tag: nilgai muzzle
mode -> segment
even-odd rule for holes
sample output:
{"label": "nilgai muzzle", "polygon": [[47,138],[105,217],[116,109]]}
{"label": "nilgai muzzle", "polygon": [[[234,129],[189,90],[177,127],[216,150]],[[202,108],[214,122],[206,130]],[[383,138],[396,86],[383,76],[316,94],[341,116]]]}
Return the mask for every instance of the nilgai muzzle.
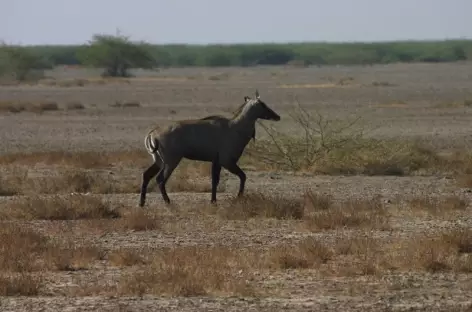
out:
{"label": "nilgai muzzle", "polygon": [[257,89],[254,98],[244,97],[245,103],[237,110],[232,118],[214,115],[200,119],[179,121],[168,127],[163,131],[159,133],[157,129],[151,130],[145,137],[144,143],[147,151],[152,155],[154,162],[143,174],[139,206],[144,206],[146,197],[147,187],[151,179],[155,176],[162,196],[166,203],[171,203],[167,194],[165,185],[172,173],[183,158],[208,162],[212,163],[211,177],[212,182],[211,195],[211,202],[216,203],[216,191],[220,178],[221,169],[224,168],[233,174],[239,177],[240,183],[238,197],[243,194],[246,180],[246,175],[237,163],[250,139],[255,137],[255,124],[258,119],[280,121],[280,116],[267,106],[260,98]]}

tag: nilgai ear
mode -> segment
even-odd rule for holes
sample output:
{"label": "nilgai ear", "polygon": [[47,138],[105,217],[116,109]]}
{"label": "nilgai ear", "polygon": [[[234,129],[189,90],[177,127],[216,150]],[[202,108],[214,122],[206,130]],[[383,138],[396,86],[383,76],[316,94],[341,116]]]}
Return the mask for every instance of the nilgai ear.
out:
{"label": "nilgai ear", "polygon": [[260,99],[260,96],[258,90],[256,89],[255,93],[256,99]]}

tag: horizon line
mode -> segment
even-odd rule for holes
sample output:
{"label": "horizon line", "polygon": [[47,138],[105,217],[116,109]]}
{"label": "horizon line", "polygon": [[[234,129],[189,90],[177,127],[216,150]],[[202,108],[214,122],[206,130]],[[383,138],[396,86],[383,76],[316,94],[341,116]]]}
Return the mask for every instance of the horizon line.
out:
{"label": "horizon line", "polygon": [[[245,42],[241,41],[229,42],[219,42],[197,43],[176,42],[160,43],[155,43],[143,40],[132,40],[129,35],[130,42],[146,44],[154,46],[200,46],[221,46],[244,45],[280,45],[303,44],[381,44],[396,43],[419,42],[436,42],[459,41],[472,41],[472,37],[464,37],[433,39],[404,39],[382,40],[375,41],[369,40],[362,41],[358,40],[332,41],[314,41],[309,40],[303,41],[265,41],[251,42],[249,41]],[[88,44],[89,40],[85,42],[79,43],[46,43],[24,44],[19,43],[13,44],[7,44],[5,45],[30,47],[39,46],[79,46]],[[110,35],[108,34],[95,34],[98,35]],[[4,40],[0,39],[0,42],[5,42]],[[115,36],[114,34],[109,36]]]}

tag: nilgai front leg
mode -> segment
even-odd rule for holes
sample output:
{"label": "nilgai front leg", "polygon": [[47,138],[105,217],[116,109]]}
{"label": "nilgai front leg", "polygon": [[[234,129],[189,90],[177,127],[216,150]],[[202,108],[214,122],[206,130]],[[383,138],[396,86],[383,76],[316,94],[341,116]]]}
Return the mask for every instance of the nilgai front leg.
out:
{"label": "nilgai front leg", "polygon": [[237,196],[239,197],[243,195],[245,186],[246,179],[246,175],[240,167],[235,163],[231,164],[229,164],[224,166],[224,168],[228,170],[231,173],[239,177],[240,181],[240,185],[238,194]]}
{"label": "nilgai front leg", "polygon": [[214,160],[212,163],[212,172],[211,170],[212,178],[212,182],[211,199],[211,203],[216,203],[216,194],[218,185],[220,180],[221,168],[222,168],[218,160]]}

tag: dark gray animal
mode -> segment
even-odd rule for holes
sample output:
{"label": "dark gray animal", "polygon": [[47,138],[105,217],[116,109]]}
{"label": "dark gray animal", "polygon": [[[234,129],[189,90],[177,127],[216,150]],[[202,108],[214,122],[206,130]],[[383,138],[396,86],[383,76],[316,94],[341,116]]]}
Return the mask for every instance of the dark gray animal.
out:
{"label": "dark gray animal", "polygon": [[246,146],[251,138],[255,138],[255,124],[258,119],[280,121],[280,116],[267,106],[260,98],[257,89],[255,99],[245,98],[245,103],[237,110],[232,118],[214,115],[200,119],[179,121],[159,133],[157,128],[149,131],[144,140],[146,150],[152,155],[154,163],[143,173],[139,206],[144,206],[146,197],[147,187],[151,179],[155,176],[162,196],[165,202],[169,204],[170,200],[167,194],[165,185],[172,173],[183,158],[208,162],[212,162],[212,181],[211,202],[216,204],[216,191],[220,178],[221,169],[224,168],[233,174],[239,177],[240,183],[238,197],[243,194],[246,180],[246,175],[237,164]]}

